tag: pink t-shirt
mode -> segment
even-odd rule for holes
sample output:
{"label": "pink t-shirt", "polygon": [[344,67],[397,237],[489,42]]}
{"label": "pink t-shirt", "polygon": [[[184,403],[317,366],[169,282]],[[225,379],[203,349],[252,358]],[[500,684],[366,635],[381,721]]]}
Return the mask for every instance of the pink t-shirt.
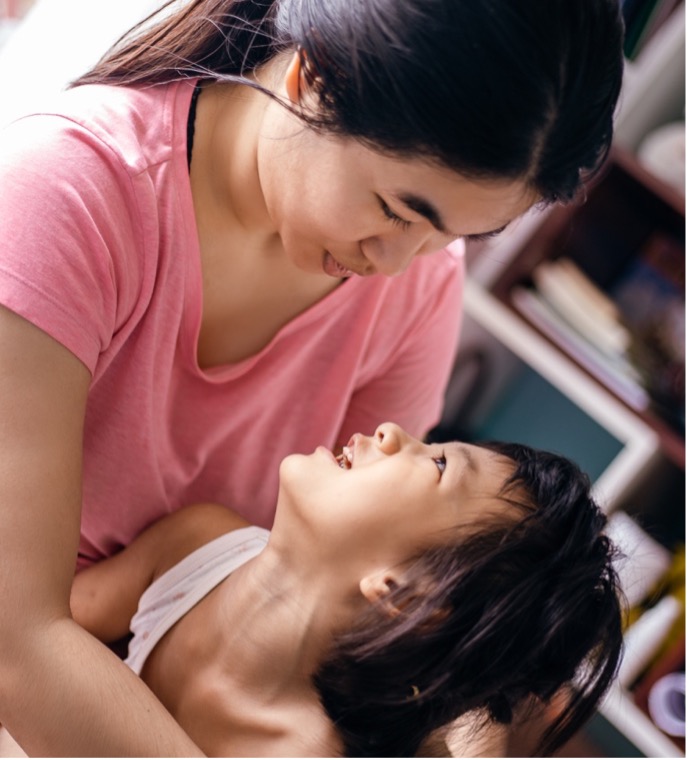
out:
{"label": "pink t-shirt", "polygon": [[285,326],[260,353],[236,364],[202,372],[196,358],[202,306],[200,255],[186,158],[186,128],[192,85],[187,82],[146,88],[84,86],[61,95],[57,109],[20,119],[0,133],[0,302],[40,327],[73,352],[93,373],[85,422],[83,512],[79,562],[81,566],[113,553],[158,517],[194,502],[211,501],[231,506],[258,526],[271,527],[277,493],[279,461],[290,452],[312,452],[317,445],[334,446],[338,439],[358,431],[370,434],[381,421],[392,420],[420,436],[437,422],[460,328],[462,265],[462,246],[418,259],[399,277],[352,278]]}

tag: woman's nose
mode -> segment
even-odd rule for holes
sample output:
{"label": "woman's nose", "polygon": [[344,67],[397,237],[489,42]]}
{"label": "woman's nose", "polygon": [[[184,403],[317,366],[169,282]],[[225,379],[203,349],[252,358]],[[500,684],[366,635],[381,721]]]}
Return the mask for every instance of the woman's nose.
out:
{"label": "woman's nose", "polygon": [[414,258],[418,253],[425,252],[427,247],[427,241],[419,235],[415,235],[412,231],[406,231],[387,236],[379,236],[366,239],[361,242],[362,253],[373,266],[378,274],[382,274],[386,276],[394,276],[402,273],[408,268]]}
{"label": "woman's nose", "polygon": [[393,454],[398,452],[409,442],[413,439],[397,424],[391,422],[387,422],[378,426],[373,437],[377,443],[380,450],[386,454]]}

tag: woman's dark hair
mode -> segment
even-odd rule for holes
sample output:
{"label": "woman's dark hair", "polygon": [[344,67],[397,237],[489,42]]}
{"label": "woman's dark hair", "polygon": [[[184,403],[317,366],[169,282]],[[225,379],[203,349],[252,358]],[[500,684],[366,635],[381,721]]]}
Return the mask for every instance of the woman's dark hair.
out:
{"label": "woman's dark hair", "polygon": [[165,4],[162,19],[155,15],[131,30],[98,65],[74,83],[149,84],[194,77],[243,81],[257,88],[256,81],[244,78],[281,51],[298,50],[321,103],[318,114],[299,112],[308,125],[351,137],[379,150],[400,157],[422,157],[472,178],[520,179],[526,181],[545,202],[571,200],[586,177],[601,165],[611,144],[613,115],[621,84],[623,32],[619,0],[319,0],[191,0],[180,7],[177,0]]}
{"label": "woman's dark hair", "polygon": [[427,735],[469,711],[480,711],[491,720],[509,724],[517,711],[536,701],[554,700],[562,709],[542,737],[536,754],[550,754],[588,720],[616,674],[622,646],[622,617],[620,589],[613,565],[615,549],[603,531],[607,519],[591,498],[589,479],[577,466],[563,457],[516,444],[485,444],[489,448],[517,463],[500,496],[515,507],[499,526],[493,522],[442,547],[426,550],[414,560],[403,584],[389,598],[402,612],[393,618],[373,605],[351,631],[341,634],[313,679],[325,709],[342,735],[347,756],[413,756]]}

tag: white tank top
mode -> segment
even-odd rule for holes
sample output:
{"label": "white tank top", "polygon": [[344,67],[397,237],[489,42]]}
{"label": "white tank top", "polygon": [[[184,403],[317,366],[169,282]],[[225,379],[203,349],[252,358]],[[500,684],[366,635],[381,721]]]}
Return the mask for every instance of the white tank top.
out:
{"label": "white tank top", "polygon": [[146,660],[155,646],[170,628],[213,589],[239,567],[260,553],[267,544],[270,532],[262,528],[252,526],[235,530],[221,536],[194,551],[155,580],[146,590],[140,599],[137,612],[133,617],[130,628],[134,635],[129,644],[128,656],[125,662],[135,673],[140,674]]}

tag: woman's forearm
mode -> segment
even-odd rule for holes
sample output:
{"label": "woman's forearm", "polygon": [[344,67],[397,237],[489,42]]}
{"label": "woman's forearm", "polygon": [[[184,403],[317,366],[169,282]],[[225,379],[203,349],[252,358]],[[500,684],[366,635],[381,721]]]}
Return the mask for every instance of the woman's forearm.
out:
{"label": "woman's forearm", "polygon": [[141,680],[104,646],[69,619],[65,618],[37,626],[14,652],[6,650],[0,654],[0,720],[29,756],[204,756],[201,752]]}
{"label": "woman's forearm", "polygon": [[69,598],[79,540],[84,416],[91,379],[86,367],[72,354],[44,332],[0,306],[0,526],[0,722],[31,756],[196,756],[200,752],[144,684],[118,658],[70,619]]}

